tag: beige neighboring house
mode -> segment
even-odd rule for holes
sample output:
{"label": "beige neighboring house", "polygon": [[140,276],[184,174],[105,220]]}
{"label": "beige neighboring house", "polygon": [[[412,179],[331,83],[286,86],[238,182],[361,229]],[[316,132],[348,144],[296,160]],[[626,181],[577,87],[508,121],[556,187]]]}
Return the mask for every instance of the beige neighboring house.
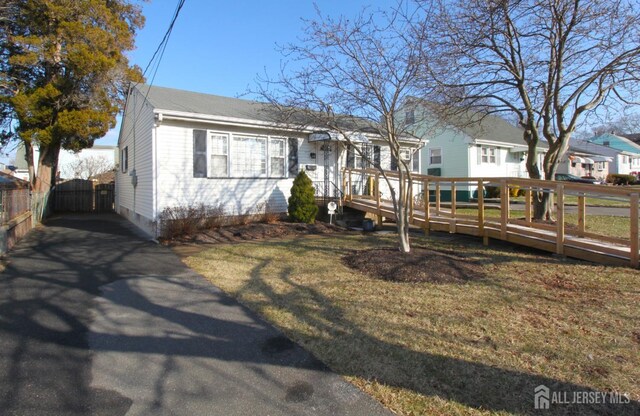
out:
{"label": "beige neighboring house", "polygon": [[[69,179],[89,179],[90,177],[114,170],[118,165],[118,153],[117,146],[101,145],[95,145],[92,147],[76,152],[65,150],[60,151],[58,163],[58,172],[60,180]],[[29,180],[26,160],[25,159],[25,149],[23,145],[19,145],[16,151],[16,170],[14,175],[19,178],[25,180]],[[34,161],[38,159],[39,152],[37,148],[34,148]],[[37,163],[35,167],[37,173]]]}

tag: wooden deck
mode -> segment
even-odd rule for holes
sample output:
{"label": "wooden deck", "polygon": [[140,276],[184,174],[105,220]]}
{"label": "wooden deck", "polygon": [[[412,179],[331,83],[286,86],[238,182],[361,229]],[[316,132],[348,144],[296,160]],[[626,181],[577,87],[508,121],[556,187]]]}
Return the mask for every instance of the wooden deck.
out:
{"label": "wooden deck", "polygon": [[[416,198],[410,198],[410,223],[424,229],[425,233],[440,231],[476,236],[483,239],[484,244],[488,244],[490,239],[500,240],[580,259],[606,264],[638,267],[638,195],[639,189],[596,185],[588,185],[514,178],[448,178],[414,175],[414,183],[419,183],[423,193],[432,197],[419,197],[420,206],[414,206]],[[630,226],[629,235],[615,237],[595,234],[587,231],[586,199],[590,197],[611,197],[629,200]],[[482,187],[486,183],[497,184],[502,188],[500,200],[500,217],[485,217],[486,209],[481,191],[476,205],[478,215],[462,215],[457,212],[456,189],[463,183],[467,188],[472,184]],[[345,186],[344,205],[356,209],[377,215],[380,222],[383,217],[395,220],[392,202],[380,199],[378,176],[375,171],[360,170],[351,172],[347,168],[344,183],[349,183],[350,174],[371,174],[375,185],[371,187],[373,195],[358,195],[348,192],[351,188]],[[532,221],[531,193],[541,191],[552,193],[556,201],[556,222],[552,224]],[[525,218],[510,218],[509,188],[516,186],[526,191],[526,200],[524,206]],[[564,220],[565,203],[564,199],[566,194],[578,196],[578,225],[573,227],[567,227]],[[449,192],[450,198],[445,207],[440,195],[445,187]]]}

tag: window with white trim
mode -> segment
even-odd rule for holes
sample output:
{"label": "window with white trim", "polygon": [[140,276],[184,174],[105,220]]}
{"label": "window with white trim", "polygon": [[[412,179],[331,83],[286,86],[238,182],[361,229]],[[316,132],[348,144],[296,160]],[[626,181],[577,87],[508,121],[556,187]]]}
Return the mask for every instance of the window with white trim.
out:
{"label": "window with white trim", "polygon": [[269,149],[270,177],[285,177],[285,149],[286,143],[284,138],[269,138]]}
{"label": "window with white trim", "polygon": [[232,177],[248,178],[263,177],[267,175],[267,152],[266,145],[267,139],[264,137],[258,137],[234,135],[232,139],[232,145],[231,149],[232,153],[231,174]]}
{"label": "window with white trim", "polygon": [[429,151],[429,164],[432,165],[437,165],[442,164],[442,149],[440,148],[430,148]]}
{"label": "window with white trim", "polygon": [[228,166],[229,168],[229,156],[228,149],[229,137],[227,134],[215,133],[210,133],[209,152],[210,166],[209,177],[226,177],[229,173]]}
{"label": "window with white trim", "polygon": [[485,146],[481,147],[481,162],[483,163],[487,163],[496,164],[497,162],[497,149],[494,147],[483,147]]}
{"label": "window with white trim", "polygon": [[126,173],[128,170],[128,146],[126,146],[122,149],[121,160],[121,169],[122,173]]}

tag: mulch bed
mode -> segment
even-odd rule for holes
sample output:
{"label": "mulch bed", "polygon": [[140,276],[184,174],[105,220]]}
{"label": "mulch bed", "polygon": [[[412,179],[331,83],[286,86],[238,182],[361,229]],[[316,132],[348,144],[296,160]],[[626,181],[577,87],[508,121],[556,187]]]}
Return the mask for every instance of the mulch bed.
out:
{"label": "mulch bed", "polygon": [[480,269],[479,263],[473,260],[458,255],[452,252],[438,251],[413,246],[410,253],[401,253],[395,248],[388,248],[354,251],[343,257],[342,261],[347,266],[371,277],[389,281],[408,283],[430,282],[435,283],[464,283],[484,278],[484,274]]}
{"label": "mulch bed", "polygon": [[340,231],[345,231],[340,227],[325,223],[317,222],[314,224],[308,224],[281,222],[273,223],[253,223],[242,225],[231,225],[203,231],[194,235],[189,235],[175,238],[171,240],[165,240],[161,242],[169,245],[192,244],[194,243],[199,244],[233,243],[237,242],[289,237],[297,235],[322,234],[334,233]]}

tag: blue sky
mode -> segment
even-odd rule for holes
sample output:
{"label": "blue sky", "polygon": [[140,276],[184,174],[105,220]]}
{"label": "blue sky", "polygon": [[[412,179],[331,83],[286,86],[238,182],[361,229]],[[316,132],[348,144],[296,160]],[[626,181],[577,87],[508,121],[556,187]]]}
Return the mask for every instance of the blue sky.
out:
{"label": "blue sky", "polygon": [[[256,76],[265,71],[274,75],[279,69],[281,57],[275,45],[295,41],[302,33],[304,25],[302,19],[314,18],[316,14],[313,1],[277,0],[270,1],[244,0],[228,1],[186,0],[170,39],[153,84],[161,86],[226,96],[239,96],[255,85]],[[145,68],[166,31],[178,0],[157,0],[142,4],[146,22],[145,26],[136,37],[136,49],[129,54],[131,62]],[[354,16],[364,7],[385,8],[395,4],[396,0],[317,0],[316,4],[323,14]],[[95,144],[117,144],[119,125]],[[150,83],[150,74],[146,77]]]}

